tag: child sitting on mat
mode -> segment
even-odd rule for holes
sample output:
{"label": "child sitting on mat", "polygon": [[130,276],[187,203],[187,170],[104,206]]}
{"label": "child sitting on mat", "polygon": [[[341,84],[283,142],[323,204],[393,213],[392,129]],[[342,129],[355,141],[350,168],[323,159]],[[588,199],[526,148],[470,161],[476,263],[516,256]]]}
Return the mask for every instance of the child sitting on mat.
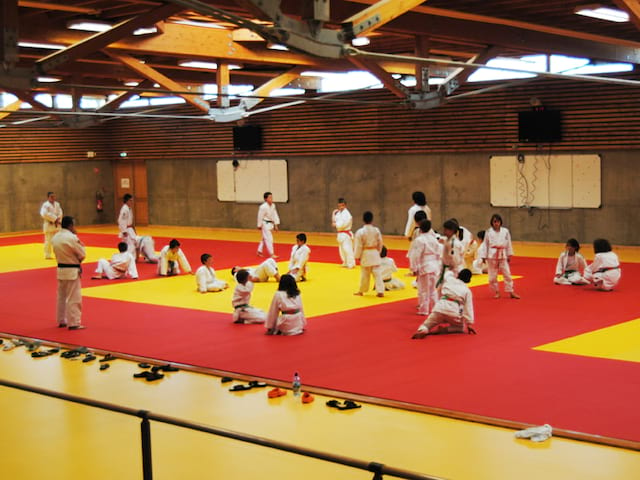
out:
{"label": "child sitting on mat", "polygon": [[456,278],[451,269],[445,272],[444,281],[442,285],[441,296],[430,314],[413,335],[411,339],[421,339],[429,335],[441,333],[476,333],[472,326],[474,322],[474,313],[472,295],[471,291],[466,284],[470,282],[473,273],[468,269],[463,269]]}
{"label": "child sitting on mat", "polygon": [[405,284],[398,279],[393,277],[393,273],[398,271],[394,258],[388,257],[387,247],[383,246],[380,254],[381,259],[380,268],[381,276],[384,283],[385,290],[389,291],[403,289],[405,288]]}
{"label": "child sitting on mat", "polygon": [[211,254],[205,253],[201,255],[201,261],[202,265],[197,269],[195,273],[198,291],[201,293],[221,291],[229,287],[226,281],[217,279],[213,265],[213,258]]}
{"label": "child sitting on mat", "polygon": [[610,244],[608,240],[602,238],[594,240],[593,245],[595,256],[593,262],[585,268],[584,279],[589,282],[592,282],[597,289],[605,291],[611,291],[618,283],[621,277],[620,263],[617,255],[613,252]]}
{"label": "child sitting on mat", "polygon": [[234,275],[237,282],[232,298],[232,306],[234,307],[233,318],[234,323],[247,324],[264,323],[266,319],[266,313],[262,310],[255,308],[250,305],[251,295],[253,288],[253,284],[250,280],[250,272],[244,269],[239,269]]}
{"label": "child sitting on mat", "polygon": [[558,260],[554,279],[554,283],[560,285],[580,285],[589,283],[582,278],[586,267],[586,262],[584,258],[579,252],[580,246],[578,241],[574,238],[570,238],[566,244],[566,250],[560,256]]}
{"label": "child sitting on mat", "polygon": [[298,335],[303,333],[306,325],[306,320],[303,309],[300,293],[294,277],[288,274],[281,275],[278,289],[275,293],[268,312],[265,326],[267,335]]}
{"label": "child sitting on mat", "polygon": [[128,246],[126,242],[118,242],[118,248],[119,252],[113,255],[110,261],[103,258],[99,258],[95,273],[92,277],[92,279],[103,279],[101,278],[116,279],[129,278],[134,279],[138,279],[138,273],[134,257],[128,250]]}
{"label": "child sitting on mat", "polygon": [[185,273],[192,273],[192,270],[186,257],[180,247],[180,242],[176,239],[172,239],[169,244],[163,247],[160,253],[158,265],[158,274],[163,276],[179,275],[181,267]]}

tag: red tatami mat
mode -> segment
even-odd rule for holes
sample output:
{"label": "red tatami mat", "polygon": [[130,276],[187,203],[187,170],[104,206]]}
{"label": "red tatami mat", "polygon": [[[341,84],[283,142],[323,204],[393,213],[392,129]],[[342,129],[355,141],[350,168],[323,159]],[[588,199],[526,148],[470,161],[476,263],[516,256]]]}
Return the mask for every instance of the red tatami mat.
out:
{"label": "red tatami mat", "polygon": [[[55,268],[0,274],[0,287],[5,298],[0,332],[88,346],[108,350],[286,381],[298,370],[305,384],[383,398],[535,424],[547,423],[559,428],[640,442],[640,411],[640,363],[536,351],[531,347],[639,318],[640,308],[632,279],[640,277],[640,264],[623,264],[623,279],[616,291],[608,293],[598,292],[589,287],[560,287],[551,283],[555,259],[515,258],[511,265],[514,273],[523,277],[515,282],[522,300],[493,299],[486,286],[474,288],[478,336],[448,335],[429,337],[421,341],[409,339],[422,318],[415,314],[414,299],[309,319],[308,332],[298,337],[272,337],[263,335],[263,327],[231,324],[231,315],[91,298],[84,298],[83,317],[88,329],[76,332],[56,328],[54,315],[55,295]],[[255,244],[198,240],[183,241],[190,259],[196,260],[202,251],[211,251],[216,259],[216,269],[228,268],[235,263],[255,263]],[[312,247],[314,261],[337,261],[336,247]],[[82,235],[87,245],[111,246],[114,236]],[[139,264],[142,278],[154,276],[154,265]],[[398,264],[404,261],[402,253],[395,253]],[[336,284],[336,288],[352,288],[356,286]],[[327,302],[332,302],[332,291],[327,291]],[[278,250],[283,253],[289,250],[284,245]],[[24,243],[22,236],[12,243]],[[89,285],[89,274],[82,281]],[[157,239],[158,248],[164,239]]]}

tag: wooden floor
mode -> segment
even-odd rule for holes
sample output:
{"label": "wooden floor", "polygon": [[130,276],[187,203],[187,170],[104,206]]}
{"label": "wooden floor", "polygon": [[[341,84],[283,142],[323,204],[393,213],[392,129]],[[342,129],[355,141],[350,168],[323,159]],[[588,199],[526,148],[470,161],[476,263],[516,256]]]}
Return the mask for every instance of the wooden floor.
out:
{"label": "wooden floor", "polygon": [[[267,399],[267,388],[231,393],[229,387],[240,382],[222,384],[218,376],[183,370],[169,374],[155,383],[131,377],[141,370],[134,362],[121,359],[110,362],[110,368],[100,372],[98,361],[66,360],[57,355],[33,360],[24,346],[0,353],[0,378],[187,420],[417,472],[449,479],[636,479],[640,470],[640,452],[557,438],[539,444],[515,438],[512,430],[364,403],[359,410],[340,411],[327,407],[324,402],[335,397],[316,396],[314,403],[303,404],[288,391],[284,397]],[[142,479],[139,420],[0,386],[0,416],[2,428],[0,456],[1,478],[14,479]],[[360,479],[372,478],[372,474],[214,436],[153,423],[152,432],[154,479],[253,478]],[[154,235],[258,241],[258,233],[156,227],[140,232]],[[516,244],[517,255],[558,257],[562,245]],[[626,262],[640,261],[640,248],[615,249]],[[313,244],[334,245],[334,235],[314,235]],[[406,240],[384,238],[389,248],[406,248]],[[103,233],[115,231],[112,226],[80,230]]]}

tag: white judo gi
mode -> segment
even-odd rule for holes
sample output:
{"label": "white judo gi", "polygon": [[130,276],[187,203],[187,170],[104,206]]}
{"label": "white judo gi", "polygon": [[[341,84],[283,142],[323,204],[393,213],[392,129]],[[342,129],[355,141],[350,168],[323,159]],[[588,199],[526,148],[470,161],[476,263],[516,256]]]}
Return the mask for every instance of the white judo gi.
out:
{"label": "white judo gi", "polygon": [[53,250],[58,264],[57,273],[58,286],[57,291],[57,302],[56,317],[59,326],[80,326],[82,309],[81,276],[82,270],[80,265],[86,256],[85,247],[74,233],[65,228],[53,236],[52,241]]}
{"label": "white judo gi", "polygon": [[359,294],[364,294],[369,290],[370,276],[373,276],[375,289],[379,296],[383,295],[385,289],[380,270],[381,259],[380,254],[383,244],[381,232],[378,228],[370,224],[366,224],[355,233],[355,257],[360,260],[361,274],[359,290]]}
{"label": "white judo gi", "polygon": [[132,209],[124,202],[120,210],[118,218],[119,238],[123,239],[127,244],[130,252],[135,254],[136,250],[136,238],[137,236],[134,227],[134,218]]}
{"label": "white judo gi", "polygon": [[513,251],[510,234],[509,230],[504,227],[500,227],[498,231],[493,228],[488,229],[485,234],[485,238],[478,251],[479,257],[487,261],[489,286],[497,295],[499,292],[499,287],[497,279],[498,273],[502,273],[504,282],[504,288],[505,292],[509,293],[513,292],[513,282],[508,261],[509,257],[513,256]]}
{"label": "white judo gi", "polygon": [[404,236],[408,238],[411,237],[415,227],[417,227],[414,219],[415,213],[421,210],[425,212],[428,220],[431,220],[431,211],[428,205],[422,206],[415,204],[408,209],[408,216],[407,221],[404,232]]}
{"label": "white judo gi", "polygon": [[154,239],[150,236],[137,236],[135,240],[136,246],[136,256],[143,256],[148,263],[158,263],[159,259],[159,255],[156,254],[155,250],[155,246]]}
{"label": "white judo gi", "polygon": [[586,262],[583,256],[578,251],[573,255],[569,255],[568,251],[564,251],[559,257],[557,262],[554,280],[554,284],[565,285],[577,285],[589,283],[585,279],[584,281],[583,275],[586,268]]}
{"label": "white judo gi", "polygon": [[436,286],[438,275],[441,269],[441,246],[432,230],[422,233],[414,240],[414,244],[410,254],[410,268],[417,276],[416,280],[418,292],[418,314],[423,315],[429,315],[433,308],[437,299]]}
{"label": "white judo gi", "polygon": [[48,200],[42,204],[40,211],[40,215],[43,219],[44,247],[44,253],[45,259],[53,259],[52,239],[55,234],[60,231],[60,225],[63,215],[63,211],[58,201],[51,202]]}
{"label": "white judo gi", "polygon": [[275,334],[288,335],[297,335],[303,333],[306,325],[306,318],[304,314],[302,303],[301,296],[289,297],[286,291],[276,291],[272,300],[267,316],[265,327],[267,330]]}
{"label": "white judo gi", "polygon": [[254,286],[252,282],[248,280],[245,284],[236,283],[232,298],[232,305],[234,309],[233,316],[234,323],[243,323],[247,324],[264,323],[266,320],[266,312],[250,305],[251,296]]}
{"label": "white judo gi", "polygon": [[181,269],[186,273],[191,273],[192,270],[188,261],[182,250],[179,247],[176,253],[170,250],[169,245],[165,245],[160,252],[160,258],[158,264],[158,274],[164,276],[168,274],[170,270],[170,261],[173,266],[173,274],[179,274]]}
{"label": "white judo gi", "polygon": [[95,274],[103,275],[110,279],[118,279],[125,278],[138,279],[138,273],[135,259],[129,251],[124,252],[120,252],[113,254],[110,261],[103,258],[99,258]]}
{"label": "white judo gi", "polygon": [[278,273],[278,267],[276,261],[272,258],[268,258],[259,265],[255,267],[251,268],[245,268],[249,273],[251,280],[255,282],[267,282],[270,277],[275,277]]}
{"label": "white judo gi", "polygon": [[335,227],[337,231],[337,241],[339,245],[339,252],[343,267],[352,268],[355,266],[355,261],[353,244],[352,221],[352,216],[348,209],[344,208],[343,210],[336,209],[333,213],[332,223]]}
{"label": "white judo gi", "polygon": [[384,283],[385,290],[389,291],[403,289],[405,288],[405,284],[397,278],[393,277],[393,273],[398,271],[397,267],[393,258],[387,257],[382,257],[380,265],[380,272],[382,279]]}
{"label": "white judo gi", "polygon": [[613,251],[595,254],[593,262],[585,268],[584,279],[592,283],[597,288],[606,291],[612,290],[618,283],[621,277],[621,271],[618,257]]}
{"label": "white judo gi", "polygon": [[263,255],[263,250],[266,250],[266,256],[270,257],[274,255],[273,236],[272,230],[280,224],[280,220],[277,211],[275,203],[270,204],[266,201],[260,205],[257,218],[257,227],[261,229],[262,233],[262,238],[257,250],[258,254]]}
{"label": "white judo gi", "polygon": [[197,288],[200,293],[213,292],[221,291],[228,287],[228,283],[226,281],[217,279],[214,268],[201,265],[196,271],[195,273]]}
{"label": "white judo gi", "polygon": [[442,237],[440,241],[442,246],[441,253],[441,261],[442,265],[438,282],[440,285],[444,280],[444,275],[446,271],[450,271],[454,273],[455,277],[464,267],[464,245],[455,234],[450,237]]}
{"label": "white judo gi", "polygon": [[441,331],[452,333],[458,332],[463,333],[467,331],[467,325],[472,325],[474,322],[474,312],[472,294],[466,283],[456,277],[452,272],[448,271],[445,276],[441,291],[441,295],[427,319],[418,328],[417,333],[425,333],[439,325],[449,324],[450,325]]}
{"label": "white judo gi", "polygon": [[297,244],[292,247],[288,269],[289,269],[288,273],[293,276],[297,282],[306,280],[306,276],[307,270],[306,266],[311,252],[310,248],[305,244],[299,246]]}

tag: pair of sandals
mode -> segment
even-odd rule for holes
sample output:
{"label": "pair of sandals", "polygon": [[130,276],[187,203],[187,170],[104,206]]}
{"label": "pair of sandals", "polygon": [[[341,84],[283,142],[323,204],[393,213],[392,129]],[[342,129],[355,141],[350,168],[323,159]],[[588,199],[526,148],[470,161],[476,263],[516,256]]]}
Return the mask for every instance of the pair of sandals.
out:
{"label": "pair of sandals", "polygon": [[345,400],[343,404],[338,400],[330,400],[326,402],[326,405],[332,408],[335,408],[339,410],[348,410],[361,408],[361,406],[353,401],[349,400]]}
{"label": "pair of sandals", "polygon": [[145,371],[134,374],[133,375],[134,378],[143,378],[147,381],[149,382],[157,380],[164,378],[164,374],[159,373],[156,371],[157,372],[148,371]]}
{"label": "pair of sandals", "polygon": [[59,352],[59,348],[51,348],[51,349],[39,351],[34,351],[31,353],[31,357],[34,358],[40,358],[52,355]]}
{"label": "pair of sandals", "polygon": [[254,381],[249,381],[248,384],[241,384],[235,385],[228,390],[234,392],[239,391],[243,391],[250,390],[254,388],[262,388],[267,386],[267,384],[259,381],[253,380]]}

